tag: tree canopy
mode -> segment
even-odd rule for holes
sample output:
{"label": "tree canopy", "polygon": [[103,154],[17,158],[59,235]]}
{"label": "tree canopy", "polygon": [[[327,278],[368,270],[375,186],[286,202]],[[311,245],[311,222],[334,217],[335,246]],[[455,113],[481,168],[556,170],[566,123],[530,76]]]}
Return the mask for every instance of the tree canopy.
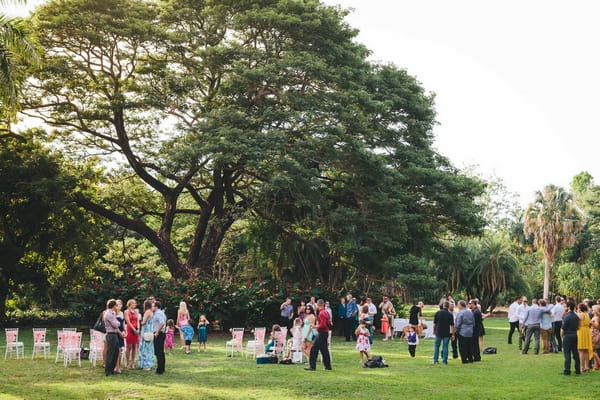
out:
{"label": "tree canopy", "polygon": [[[71,0],[55,0],[41,6],[32,17],[33,27],[43,48],[43,67],[29,82],[25,112],[54,127],[57,140],[73,158],[95,156],[106,171],[101,185],[94,190],[78,191],[78,204],[144,237],[156,247],[174,277],[185,278],[206,274],[212,267],[226,235],[236,221],[249,218],[259,219],[276,231],[279,239],[302,244],[319,243],[319,253],[334,265],[348,265],[379,272],[400,255],[426,256],[440,236],[477,233],[482,225],[473,198],[482,192],[483,183],[463,175],[432,148],[435,115],[433,99],[409,73],[390,65],[368,63],[368,50],[354,41],[357,33],[344,22],[345,12],[312,0],[212,1]],[[173,228],[183,221],[192,226],[184,235]]]}

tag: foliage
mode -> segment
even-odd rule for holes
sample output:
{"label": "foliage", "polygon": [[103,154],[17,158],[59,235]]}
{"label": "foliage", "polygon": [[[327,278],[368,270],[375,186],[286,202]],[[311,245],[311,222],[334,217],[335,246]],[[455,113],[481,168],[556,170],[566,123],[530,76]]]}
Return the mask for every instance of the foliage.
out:
{"label": "foliage", "polygon": [[524,214],[524,235],[532,235],[534,240],[534,246],[543,251],[545,264],[543,297],[548,298],[550,283],[550,268],[554,263],[559,252],[574,245],[576,234],[582,230],[584,224],[581,213],[574,203],[570,193],[559,187],[548,185],[543,190],[536,193],[534,202],[529,205]]}
{"label": "foliage", "polygon": [[[236,222],[253,224],[258,218],[267,233],[253,250],[279,278],[285,270],[306,271],[312,280],[337,288],[354,272],[394,279],[396,272],[387,270],[395,259],[409,255],[427,260],[438,235],[478,233],[482,223],[472,199],[484,190],[480,181],[464,176],[432,148],[435,117],[432,98],[411,75],[393,66],[368,63],[368,50],[354,41],[356,32],[342,20],[346,13],[315,1],[263,0],[210,2],[173,0],[155,3],[138,0],[105,0],[101,8],[92,0],[54,0],[39,8],[32,21],[44,51],[44,66],[31,81],[26,112],[57,128],[57,141],[74,149],[73,156],[97,154],[103,166],[111,165],[97,191],[80,191],[78,204],[137,234],[155,246],[172,275],[180,280],[212,275],[224,242]],[[183,226],[187,235],[179,235]]]}
{"label": "foliage", "polygon": [[[21,75],[18,71],[19,67],[17,59],[21,58],[23,62],[36,64],[38,60],[37,52],[35,43],[32,41],[28,31],[26,22],[20,18],[11,18],[4,14],[0,13],[0,129],[0,138],[4,137],[11,136],[10,130],[5,125],[14,117],[15,113],[19,108],[18,103],[19,88]],[[4,6],[8,1],[0,1],[0,6]],[[25,3],[25,0],[20,0],[19,3]]]}
{"label": "foliage", "polygon": [[139,303],[151,295],[161,300],[166,307],[170,317],[175,318],[179,302],[186,301],[193,319],[197,320],[200,315],[205,314],[209,320],[219,320],[222,327],[243,326],[250,327],[260,325],[269,326],[279,319],[279,306],[288,296],[298,305],[300,300],[308,300],[311,295],[330,301],[334,309],[341,293],[329,291],[323,288],[304,286],[298,283],[258,279],[228,282],[206,278],[183,281],[174,279],[156,272],[125,264],[116,274],[106,270],[88,284],[75,286],[69,291],[68,296],[71,300],[70,309],[77,314],[85,316],[87,322],[91,322],[104,307],[105,302],[110,298],[121,298],[124,302],[131,298],[137,299]]}
{"label": "foliage", "polygon": [[462,290],[467,298],[479,298],[483,310],[493,310],[501,293],[505,296],[520,295],[528,292],[527,285],[520,273],[521,266],[516,255],[512,252],[510,244],[505,238],[496,235],[477,239],[464,240],[451,247],[446,257],[441,260],[438,271],[438,276],[446,283],[448,292],[457,294]]}
{"label": "foliage", "polygon": [[93,265],[96,254],[96,242],[101,237],[99,229],[101,225],[73,203],[71,195],[75,187],[75,180],[69,173],[58,156],[52,154],[38,143],[28,134],[19,139],[9,138],[0,149],[0,319],[4,317],[7,295],[28,283],[37,289],[38,302],[45,297],[52,307],[56,305],[57,292],[86,274]]}

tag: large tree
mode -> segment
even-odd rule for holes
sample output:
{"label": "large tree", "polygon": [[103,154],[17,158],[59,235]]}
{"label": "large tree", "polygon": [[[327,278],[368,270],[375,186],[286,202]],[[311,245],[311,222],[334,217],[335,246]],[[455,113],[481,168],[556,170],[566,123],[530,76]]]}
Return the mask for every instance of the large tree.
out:
{"label": "large tree", "polygon": [[583,221],[581,213],[575,204],[571,194],[560,187],[548,185],[541,191],[536,192],[534,202],[529,205],[524,214],[524,234],[528,236],[532,235],[534,239],[534,246],[543,251],[544,259],[544,282],[543,297],[547,299],[549,291],[551,268],[555,261],[558,253],[563,249],[571,247],[575,242],[576,234],[583,229]]}
{"label": "large tree", "polygon": [[[477,181],[463,176],[432,149],[434,120],[433,95],[427,94],[413,77],[394,67],[367,63],[368,50],[353,41],[357,33],[343,22],[344,12],[312,0],[256,0],[244,1],[172,0],[161,2],[134,0],[53,0],[36,11],[33,22],[44,50],[44,68],[30,82],[27,113],[55,127],[62,145],[68,145],[74,156],[96,155],[111,169],[99,191],[80,192],[77,203],[148,239],[158,250],[174,277],[186,278],[209,272],[227,233],[236,220],[250,217],[264,220],[282,237],[301,244],[317,243],[334,265],[344,263],[376,269],[397,253],[424,253],[439,234],[476,232],[482,225],[472,200],[483,188]],[[183,220],[194,227],[184,238],[173,226]]]}

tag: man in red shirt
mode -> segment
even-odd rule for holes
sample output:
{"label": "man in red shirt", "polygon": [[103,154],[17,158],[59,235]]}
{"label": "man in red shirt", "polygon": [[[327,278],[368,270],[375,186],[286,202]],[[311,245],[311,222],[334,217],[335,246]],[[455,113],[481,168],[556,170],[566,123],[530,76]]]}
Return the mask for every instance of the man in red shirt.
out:
{"label": "man in red shirt", "polygon": [[316,370],[316,362],[319,350],[321,351],[322,359],[326,370],[331,370],[331,361],[329,351],[328,342],[329,332],[331,328],[331,317],[329,312],[323,312],[325,308],[324,300],[320,299],[317,302],[318,311],[319,310],[316,329],[318,333],[315,339],[314,339],[309,358],[309,367],[306,367],[305,370]]}

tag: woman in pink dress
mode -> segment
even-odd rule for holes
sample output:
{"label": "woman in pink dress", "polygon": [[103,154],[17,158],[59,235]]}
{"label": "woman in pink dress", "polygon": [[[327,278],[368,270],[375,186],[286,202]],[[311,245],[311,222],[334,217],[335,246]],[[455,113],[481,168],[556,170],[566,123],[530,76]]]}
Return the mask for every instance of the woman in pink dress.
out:
{"label": "woman in pink dress", "polygon": [[179,306],[177,317],[177,326],[179,329],[181,344],[182,348],[185,348],[185,343],[184,334],[181,328],[188,325],[189,323],[190,314],[189,314],[186,303],[182,301]]}
{"label": "woman in pink dress", "polygon": [[135,361],[137,357],[137,351],[140,339],[139,330],[139,313],[136,308],[137,304],[133,298],[127,301],[127,308],[124,313],[124,318],[126,326],[126,368],[131,369],[135,369]]}

